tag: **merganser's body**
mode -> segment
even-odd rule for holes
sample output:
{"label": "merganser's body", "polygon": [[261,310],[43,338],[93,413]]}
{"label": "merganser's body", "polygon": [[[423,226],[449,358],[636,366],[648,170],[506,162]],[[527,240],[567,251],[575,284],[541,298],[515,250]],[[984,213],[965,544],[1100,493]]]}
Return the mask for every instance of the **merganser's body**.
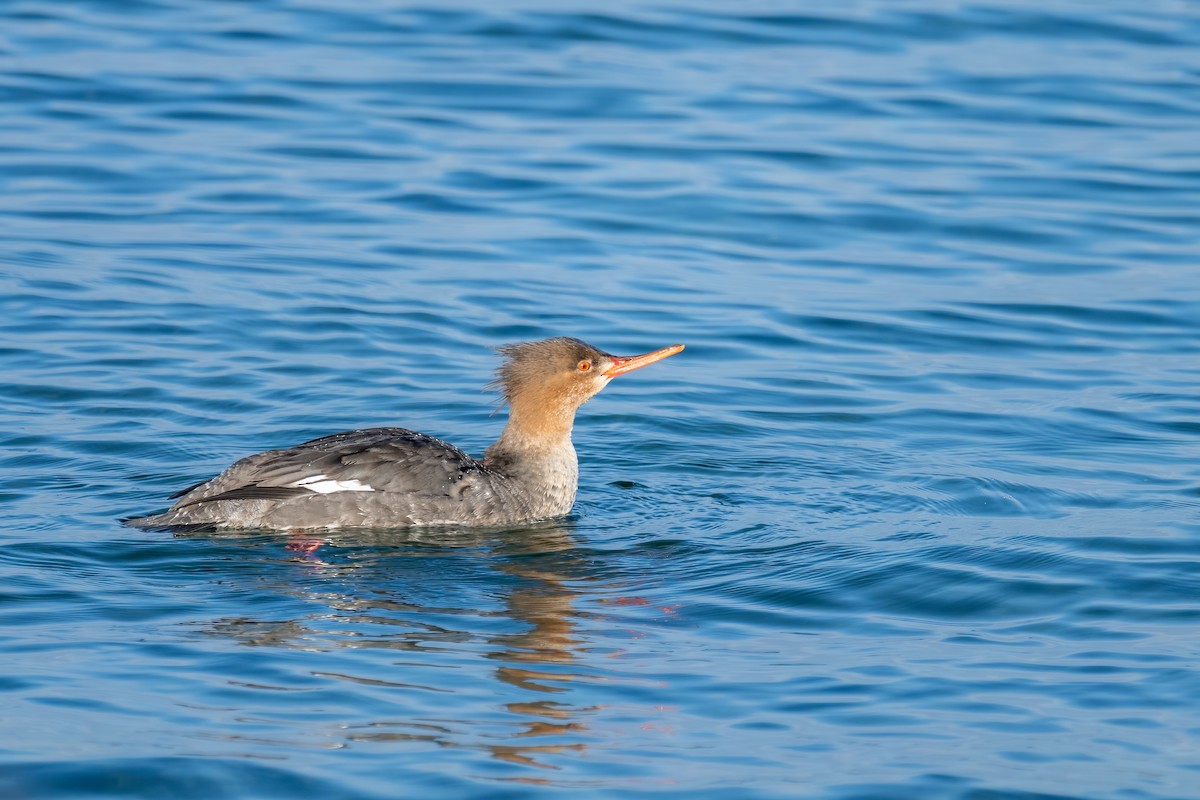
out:
{"label": "merganser's body", "polygon": [[570,436],[576,410],[615,377],[679,352],[681,344],[638,356],[615,357],[576,339],[562,337],[500,347],[505,359],[496,381],[511,409],[503,435],[477,459],[434,437],[399,428],[364,429],[322,437],[291,448],[267,451],[241,459],[212,479],[177,493],[178,502],[164,513],[126,520],[138,527],[204,526],[224,528],[281,530],[348,527],[406,527],[424,525],[494,526],[567,515],[575,501],[579,469]]}

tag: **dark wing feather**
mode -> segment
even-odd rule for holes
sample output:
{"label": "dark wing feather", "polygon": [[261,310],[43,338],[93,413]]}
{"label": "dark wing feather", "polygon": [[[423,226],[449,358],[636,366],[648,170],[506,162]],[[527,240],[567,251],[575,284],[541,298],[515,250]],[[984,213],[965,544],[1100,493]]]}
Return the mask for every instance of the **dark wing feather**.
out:
{"label": "dark wing feather", "polygon": [[312,493],[296,483],[322,475],[322,480],[355,481],[376,491],[428,495],[448,495],[463,477],[484,468],[481,463],[452,445],[430,436],[399,428],[376,428],[336,434],[312,440],[292,448],[269,451],[242,459],[211,480],[194,488],[182,496],[177,507],[224,499],[283,499]]}
{"label": "dark wing feather", "polygon": [[302,487],[275,487],[251,485],[237,488],[217,494],[206,496],[202,498],[179,503],[174,507],[181,508],[203,503],[223,500],[244,499],[268,499],[281,500],[313,493]]}

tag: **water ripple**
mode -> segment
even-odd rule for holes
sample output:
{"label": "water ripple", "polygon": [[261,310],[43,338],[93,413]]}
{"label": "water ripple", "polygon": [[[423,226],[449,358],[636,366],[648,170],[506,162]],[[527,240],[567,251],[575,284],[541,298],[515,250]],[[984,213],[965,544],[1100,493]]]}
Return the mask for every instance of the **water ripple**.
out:
{"label": "water ripple", "polygon": [[[825,9],[705,2],[692,7],[533,2],[403,7],[371,0],[349,4],[29,1],[0,8],[0,513],[5,715],[0,794],[17,796],[526,797],[531,788],[593,798],[677,792],[700,798],[1181,798],[1195,795],[1197,566],[1200,303],[1196,280],[1200,15],[1179,3],[862,3]],[[132,534],[116,523],[249,453],[352,427],[404,424],[481,452],[501,426],[485,384],[497,343],[572,334],[622,353],[683,340],[685,355],[614,386],[583,409],[575,432],[583,477],[572,517],[509,531],[343,531],[321,536]]]}

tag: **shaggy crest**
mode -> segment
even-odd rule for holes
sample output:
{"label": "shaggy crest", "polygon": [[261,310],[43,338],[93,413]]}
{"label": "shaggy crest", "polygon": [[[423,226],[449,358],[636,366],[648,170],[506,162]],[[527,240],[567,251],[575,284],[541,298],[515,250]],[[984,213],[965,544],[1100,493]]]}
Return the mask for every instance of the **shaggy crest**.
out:
{"label": "shaggy crest", "polygon": [[556,337],[537,341],[509,344],[496,348],[504,360],[497,369],[495,379],[487,385],[501,394],[506,402],[511,403],[514,397],[531,387],[543,384],[548,374],[560,372],[565,375],[574,373],[579,362],[585,359],[595,361],[606,356],[603,352],[578,339],[569,337]]}

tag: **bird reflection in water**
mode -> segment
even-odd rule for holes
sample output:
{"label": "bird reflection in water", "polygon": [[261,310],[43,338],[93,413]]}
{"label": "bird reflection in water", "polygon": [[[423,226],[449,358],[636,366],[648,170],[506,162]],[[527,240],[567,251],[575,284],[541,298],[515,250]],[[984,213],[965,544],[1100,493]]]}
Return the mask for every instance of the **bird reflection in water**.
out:
{"label": "bird reflection in water", "polygon": [[[461,689],[463,653],[479,652],[468,645],[485,641],[484,658],[497,662],[491,677],[510,688],[497,693],[513,697],[502,706],[520,722],[503,724],[499,735],[493,722],[431,718],[422,702],[412,719],[349,723],[338,732],[354,742],[425,741],[445,746],[485,748],[496,759],[533,767],[553,768],[546,756],[586,750],[586,716],[601,706],[580,706],[538,695],[561,695],[578,682],[598,679],[580,668],[581,639],[576,635],[578,590],[572,586],[592,578],[596,567],[577,555],[569,522],[557,521],[509,532],[383,531],[360,530],[322,534],[296,533],[286,542],[287,560],[263,537],[240,540],[245,546],[270,548],[269,564],[300,566],[305,574],[255,586],[321,606],[297,620],[257,620],[244,617],[217,619],[207,629],[247,644],[332,652],[339,648],[383,648],[423,654],[422,662],[389,663],[390,675],[375,668],[369,678],[313,670],[309,673],[376,687],[453,693]],[[493,598],[501,588],[503,609],[453,608],[441,604],[476,596]],[[445,674],[456,682],[442,686],[420,686],[411,681],[425,679],[438,667],[454,666]],[[499,616],[521,623],[522,631],[480,633]],[[208,533],[186,535],[236,541],[236,534]],[[450,630],[446,619],[462,619],[469,630]],[[451,570],[429,570],[438,559],[450,559]],[[401,628],[379,636],[379,625]],[[527,776],[511,779],[539,783],[543,780]],[[439,598],[434,602],[421,602],[421,596]]]}

